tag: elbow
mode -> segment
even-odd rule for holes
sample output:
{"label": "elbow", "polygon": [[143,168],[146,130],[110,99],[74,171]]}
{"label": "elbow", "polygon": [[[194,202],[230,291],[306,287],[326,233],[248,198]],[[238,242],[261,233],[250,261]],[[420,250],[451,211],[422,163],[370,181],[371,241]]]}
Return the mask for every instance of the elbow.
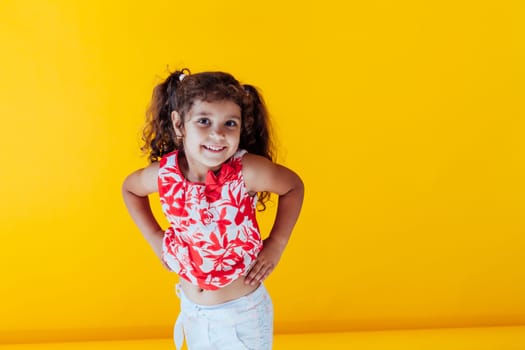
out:
{"label": "elbow", "polygon": [[125,194],[129,193],[129,189],[130,175],[128,175],[124,180],[122,183],[121,190],[122,195],[124,196]]}
{"label": "elbow", "polygon": [[295,191],[302,196],[303,196],[304,192],[304,183],[302,179],[296,174],[295,173],[296,178],[294,183],[293,190]]}
{"label": "elbow", "polygon": [[298,176],[297,177],[298,180],[296,188],[301,197],[301,201],[304,196],[304,192],[305,188],[303,180]]}
{"label": "elbow", "polygon": [[122,195],[124,198],[131,195],[137,195],[137,188],[136,173],[132,173],[127,176],[122,183],[121,190]]}
{"label": "elbow", "polygon": [[290,188],[285,194],[293,193],[295,195],[302,198],[304,194],[304,183],[302,179],[295,172],[291,172],[292,175],[291,180],[291,184]]}

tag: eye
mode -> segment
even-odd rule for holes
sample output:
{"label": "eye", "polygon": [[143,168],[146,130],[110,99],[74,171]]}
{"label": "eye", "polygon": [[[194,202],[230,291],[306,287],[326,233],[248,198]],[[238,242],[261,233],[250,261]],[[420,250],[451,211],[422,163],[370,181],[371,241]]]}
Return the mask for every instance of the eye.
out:
{"label": "eye", "polygon": [[228,127],[236,127],[238,125],[237,121],[233,120],[230,120],[228,121],[224,124]]}
{"label": "eye", "polygon": [[196,122],[201,125],[208,125],[210,124],[210,120],[207,118],[201,118],[196,121]]}

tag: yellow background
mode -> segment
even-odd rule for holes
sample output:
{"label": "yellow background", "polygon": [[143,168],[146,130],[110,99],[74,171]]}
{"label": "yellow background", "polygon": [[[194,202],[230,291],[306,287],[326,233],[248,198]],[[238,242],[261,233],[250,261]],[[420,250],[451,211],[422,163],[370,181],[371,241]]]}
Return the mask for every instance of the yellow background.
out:
{"label": "yellow background", "polygon": [[[173,289],[176,277],[163,269],[127,215],[120,194],[121,181],[129,172],[147,164],[138,149],[144,114],[153,86],[171,70],[187,67],[196,72],[206,70],[227,70],[243,82],[259,86],[270,108],[278,141],[279,161],[299,172],[306,184],[305,208],[281,263],[266,283],[274,300],[276,332],[349,330],[525,324],[525,136],[525,37],[525,9],[521,1],[334,1],[198,1],[149,1],[142,3],[99,1],[3,1],[0,5],[0,99],[2,134],[0,138],[1,183],[0,220],[0,342],[132,338],[169,336],[179,307]],[[268,228],[274,208],[261,215],[262,227]]]}

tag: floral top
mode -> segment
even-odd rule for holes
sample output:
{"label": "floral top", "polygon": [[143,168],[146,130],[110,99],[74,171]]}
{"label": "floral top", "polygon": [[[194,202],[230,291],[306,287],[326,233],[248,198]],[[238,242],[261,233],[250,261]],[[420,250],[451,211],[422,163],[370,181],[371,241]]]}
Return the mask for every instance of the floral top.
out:
{"label": "floral top", "polygon": [[241,158],[247,151],[239,149],[220,169],[217,175],[209,170],[204,184],[186,180],[178,165],[178,151],[167,154],[160,161],[158,183],[161,206],[171,226],[164,232],[162,258],[168,267],[183,278],[204,289],[213,290],[226,286],[248,271],[263,246],[255,214],[257,197],[249,194],[244,183]]}

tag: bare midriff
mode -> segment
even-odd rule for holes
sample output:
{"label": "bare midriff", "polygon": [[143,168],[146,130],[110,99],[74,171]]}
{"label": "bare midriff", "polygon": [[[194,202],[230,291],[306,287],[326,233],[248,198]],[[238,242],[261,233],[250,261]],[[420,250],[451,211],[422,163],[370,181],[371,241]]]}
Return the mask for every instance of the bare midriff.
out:
{"label": "bare midriff", "polygon": [[236,280],[224,287],[214,290],[207,290],[199,287],[180,277],[180,285],[186,297],[194,303],[197,304],[210,306],[211,305],[216,305],[236,299],[249,294],[259,287],[260,283],[256,283],[255,285],[251,285],[245,284],[245,276],[241,276]]}

